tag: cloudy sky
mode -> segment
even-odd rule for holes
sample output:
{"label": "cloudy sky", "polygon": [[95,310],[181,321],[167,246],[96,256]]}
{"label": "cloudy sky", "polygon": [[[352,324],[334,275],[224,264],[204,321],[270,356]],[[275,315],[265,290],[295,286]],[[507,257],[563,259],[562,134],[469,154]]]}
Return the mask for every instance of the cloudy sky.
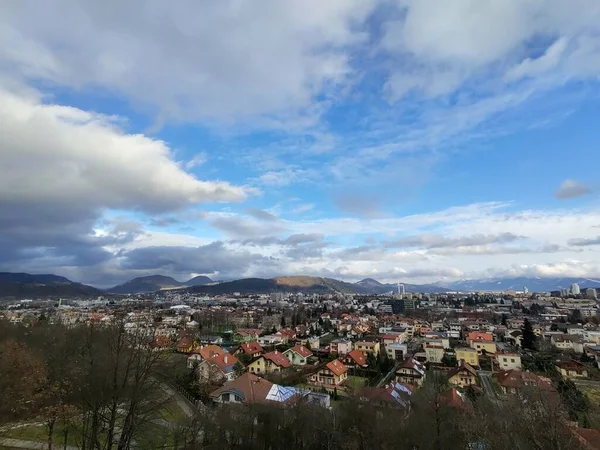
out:
{"label": "cloudy sky", "polygon": [[110,286],[131,277],[159,273],[186,279],[201,273],[217,279],[306,273],[355,281],[368,276],[387,281],[420,282],[502,276],[600,276],[600,175],[600,3],[596,0],[256,0],[104,1],[90,0],[6,0],[0,3],[0,270],[59,274],[96,286]]}

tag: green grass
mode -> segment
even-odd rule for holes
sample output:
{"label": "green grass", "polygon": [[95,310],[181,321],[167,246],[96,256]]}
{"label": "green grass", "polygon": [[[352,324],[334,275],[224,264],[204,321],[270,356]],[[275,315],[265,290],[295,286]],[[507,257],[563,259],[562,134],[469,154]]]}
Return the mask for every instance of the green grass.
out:
{"label": "green grass", "polygon": [[[2,433],[2,438],[8,438],[40,442],[47,442],[47,428],[44,426],[38,426],[32,425],[13,429]],[[81,430],[77,427],[73,426],[68,427],[67,445],[77,446],[82,440]],[[64,426],[61,424],[55,427],[53,439],[55,446],[62,446],[64,443]]]}
{"label": "green grass", "polygon": [[170,422],[174,422],[179,423],[185,421],[186,417],[185,413],[182,410],[174,399],[173,399],[163,405],[159,411],[159,417]]}
{"label": "green grass", "polygon": [[367,385],[368,379],[366,378],[354,376],[348,376],[347,381],[346,379],[345,385],[350,389],[355,392],[360,390],[361,389]]}

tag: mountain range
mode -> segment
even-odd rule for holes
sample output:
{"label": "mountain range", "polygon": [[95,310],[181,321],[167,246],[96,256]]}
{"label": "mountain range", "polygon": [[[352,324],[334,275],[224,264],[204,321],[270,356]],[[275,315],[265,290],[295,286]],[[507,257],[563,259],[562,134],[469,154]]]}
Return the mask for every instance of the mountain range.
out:
{"label": "mountain range", "polygon": [[153,275],[151,276],[147,276],[135,278],[124,283],[107,290],[108,293],[119,294],[132,294],[145,293],[171,289],[180,289],[182,288],[209,284],[214,282],[209,277],[203,276],[197,276],[185,282],[180,282],[171,277],[160,275]]}
{"label": "mountain range", "polygon": [[[205,276],[198,276],[182,283],[169,276],[155,275],[135,278],[112,288],[103,290],[72,281],[64,277],[50,274],[35,275],[23,273],[0,273],[0,297],[31,298],[54,297],[95,296],[110,294],[135,294],[177,289],[185,292],[201,294],[231,294],[237,292],[244,294],[279,292],[311,293],[378,294],[397,292],[398,284],[384,284],[372,278],[367,278],[355,283],[347,282],[331,278],[304,276],[284,276],[272,278],[248,278],[224,282],[216,282]],[[582,290],[591,287],[600,288],[600,281],[586,278],[537,278],[518,277],[514,278],[492,278],[417,285],[404,283],[404,292],[436,293],[451,292],[505,291],[510,290],[522,291],[526,287],[531,292],[546,292],[570,288],[575,282]]]}
{"label": "mountain range", "polygon": [[102,295],[102,291],[93,287],[79,283],[74,282],[64,277],[50,274],[33,275],[25,273],[18,273],[0,272],[0,297],[30,298],[33,297],[63,297],[86,296],[97,296]]}

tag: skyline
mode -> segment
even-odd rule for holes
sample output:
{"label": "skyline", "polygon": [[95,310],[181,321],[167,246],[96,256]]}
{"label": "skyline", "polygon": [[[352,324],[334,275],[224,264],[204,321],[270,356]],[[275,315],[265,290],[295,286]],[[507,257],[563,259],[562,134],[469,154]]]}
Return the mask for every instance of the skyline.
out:
{"label": "skyline", "polygon": [[180,280],[203,274],[218,279],[291,275],[312,275],[355,281],[369,277],[385,282],[425,283],[489,277],[599,277],[600,213],[595,165],[600,162],[600,60],[600,4],[595,1],[524,0],[516,2],[348,0],[243,3],[232,1],[164,4],[136,1],[127,3],[59,0],[47,2],[9,1],[0,6],[0,261],[0,271],[58,274],[91,285],[110,287],[134,277],[160,273]]}

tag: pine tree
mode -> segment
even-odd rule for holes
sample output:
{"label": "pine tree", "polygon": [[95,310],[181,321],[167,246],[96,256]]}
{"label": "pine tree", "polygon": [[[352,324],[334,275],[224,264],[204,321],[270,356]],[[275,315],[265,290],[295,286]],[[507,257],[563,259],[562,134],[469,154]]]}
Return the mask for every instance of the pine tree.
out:
{"label": "pine tree", "polygon": [[529,320],[525,318],[524,325],[522,331],[523,332],[522,341],[522,347],[525,349],[535,350],[536,336],[534,332],[531,324]]}

